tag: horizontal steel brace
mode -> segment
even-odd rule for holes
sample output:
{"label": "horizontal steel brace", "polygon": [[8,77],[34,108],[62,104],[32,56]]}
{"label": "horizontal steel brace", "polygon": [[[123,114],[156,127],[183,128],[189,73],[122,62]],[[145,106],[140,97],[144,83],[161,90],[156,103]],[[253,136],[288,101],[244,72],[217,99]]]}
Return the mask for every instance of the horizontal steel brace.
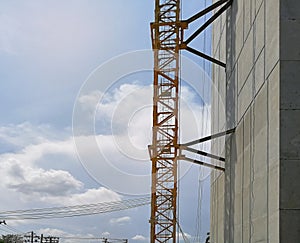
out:
{"label": "horizontal steel brace", "polygon": [[214,134],[210,136],[209,136],[199,139],[186,143],[180,145],[182,146],[187,146],[185,147],[189,146],[194,145],[196,144],[205,142],[213,139],[227,135],[235,132],[235,128],[228,130],[224,132],[219,132],[221,133]]}
{"label": "horizontal steel brace", "polygon": [[188,51],[205,59],[211,62],[221,66],[225,68],[226,68],[226,64],[216,59],[201,52],[190,47],[186,46],[184,49]]}
{"label": "horizontal steel brace", "polygon": [[185,22],[190,23],[198,19],[206,14],[210,12],[216,8],[220,6],[226,2],[230,0],[221,0],[213,4],[205,9],[201,11],[184,21]]}
{"label": "horizontal steel brace", "polygon": [[213,165],[208,163],[193,159],[187,157],[183,155],[182,155],[178,157],[178,160],[183,160],[196,164],[204,166],[210,168],[218,170],[225,171],[225,168],[221,167],[222,166]]}
{"label": "horizontal steel brace", "polygon": [[179,147],[181,151],[184,150],[197,154],[201,155],[205,157],[207,157],[218,160],[224,162],[225,162],[225,158],[215,155],[208,153],[203,151],[197,150],[196,149],[184,146],[180,146],[179,144]]}
{"label": "horizontal steel brace", "polygon": [[234,0],[230,0],[221,8],[199,28],[184,42],[186,45],[190,43],[193,40],[203,31],[211,24],[224,12],[230,7],[233,1]]}

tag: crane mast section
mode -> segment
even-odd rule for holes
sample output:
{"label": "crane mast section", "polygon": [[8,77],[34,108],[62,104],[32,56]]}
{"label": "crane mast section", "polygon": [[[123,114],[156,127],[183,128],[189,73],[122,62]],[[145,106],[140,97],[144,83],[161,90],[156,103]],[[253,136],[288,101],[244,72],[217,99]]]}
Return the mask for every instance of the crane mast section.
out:
{"label": "crane mast section", "polygon": [[151,242],[176,242],[176,226],[177,177],[178,135],[179,79],[179,60],[180,43],[182,39],[182,29],[180,19],[180,0],[156,0],[155,15],[155,22],[151,24],[152,46],[153,44],[154,58],[153,125],[153,131],[152,144],[149,150],[152,163],[152,193],[151,216],[150,222],[151,226]]}

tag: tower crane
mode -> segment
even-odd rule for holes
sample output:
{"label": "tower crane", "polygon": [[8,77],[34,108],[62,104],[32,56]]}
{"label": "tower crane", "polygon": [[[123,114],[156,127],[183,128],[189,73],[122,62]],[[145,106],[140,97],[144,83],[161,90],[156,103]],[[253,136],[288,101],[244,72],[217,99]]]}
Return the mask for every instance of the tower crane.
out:
{"label": "tower crane", "polygon": [[152,145],[149,149],[150,155],[152,162],[152,173],[151,216],[150,220],[151,228],[151,242],[167,242],[172,239],[176,240],[176,222],[177,178],[177,159],[178,149],[176,146],[178,143],[178,115],[179,99],[178,95],[179,89],[179,65],[180,33],[178,25],[180,25],[180,0],[156,0],[155,8],[155,22],[151,24],[154,55],[154,87],[153,110],[153,130]]}
{"label": "tower crane", "polygon": [[[155,20],[151,25],[151,30],[152,46],[154,54],[153,111],[152,145],[149,146],[149,152],[152,163],[152,183],[151,200],[150,235],[151,243],[162,242],[176,242],[177,206],[177,179],[178,161],[183,159],[190,162],[206,166],[224,171],[224,167],[211,164],[196,160],[191,159],[182,154],[184,150],[224,162],[224,158],[191,148],[190,146],[234,132],[234,129],[217,134],[181,145],[179,143],[178,133],[179,123],[179,91],[180,79],[179,75],[180,69],[180,50],[184,49],[190,52],[225,68],[226,64],[207,55],[189,46],[189,44],[231,5],[232,0],[220,0],[186,20],[182,21],[180,15],[180,0],[155,0]],[[184,30],[188,28],[188,25],[213,10],[217,11],[185,41],[184,39]]]}

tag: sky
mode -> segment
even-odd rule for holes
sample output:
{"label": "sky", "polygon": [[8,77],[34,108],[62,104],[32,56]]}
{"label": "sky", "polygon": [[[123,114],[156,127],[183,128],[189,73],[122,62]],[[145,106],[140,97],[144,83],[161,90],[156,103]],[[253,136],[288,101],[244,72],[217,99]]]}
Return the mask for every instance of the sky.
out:
{"label": "sky", "polygon": [[[154,0],[112,0],[108,1],[100,0],[0,0],[0,108],[1,112],[0,127],[0,211],[106,202],[130,198],[148,196],[150,188],[150,164],[147,147],[151,143],[152,101],[152,58],[149,22],[153,21]],[[14,230],[0,226],[0,234],[34,231],[38,234],[49,234],[62,237],[93,237],[126,238],[133,242],[149,242],[149,229],[150,205],[144,207],[99,215],[65,219],[21,220],[7,222]],[[210,112],[209,78],[202,70],[203,60],[186,54],[182,59],[181,113],[180,117],[181,127],[180,134],[182,141],[192,140],[210,132]],[[197,242],[197,236],[201,235],[202,242],[209,228],[209,171],[183,162],[180,169],[179,194],[179,219],[181,227],[191,242]],[[205,2],[185,1],[182,6],[183,18],[190,16],[203,8]],[[195,43],[201,50],[204,36]],[[206,39],[206,50],[210,44],[209,35]],[[62,242],[76,242],[67,239],[62,238]],[[205,70],[209,73],[210,69],[206,62]],[[202,199],[198,196],[202,189]],[[200,208],[198,201],[203,202]]]}

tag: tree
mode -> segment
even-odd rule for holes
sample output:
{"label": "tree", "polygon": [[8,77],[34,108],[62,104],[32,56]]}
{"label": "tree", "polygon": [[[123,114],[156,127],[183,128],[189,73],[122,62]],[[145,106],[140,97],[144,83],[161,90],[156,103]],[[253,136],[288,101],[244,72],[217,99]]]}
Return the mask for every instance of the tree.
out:
{"label": "tree", "polygon": [[23,243],[23,241],[22,236],[18,235],[10,234],[6,235],[2,235],[2,240],[1,238],[0,243]]}

